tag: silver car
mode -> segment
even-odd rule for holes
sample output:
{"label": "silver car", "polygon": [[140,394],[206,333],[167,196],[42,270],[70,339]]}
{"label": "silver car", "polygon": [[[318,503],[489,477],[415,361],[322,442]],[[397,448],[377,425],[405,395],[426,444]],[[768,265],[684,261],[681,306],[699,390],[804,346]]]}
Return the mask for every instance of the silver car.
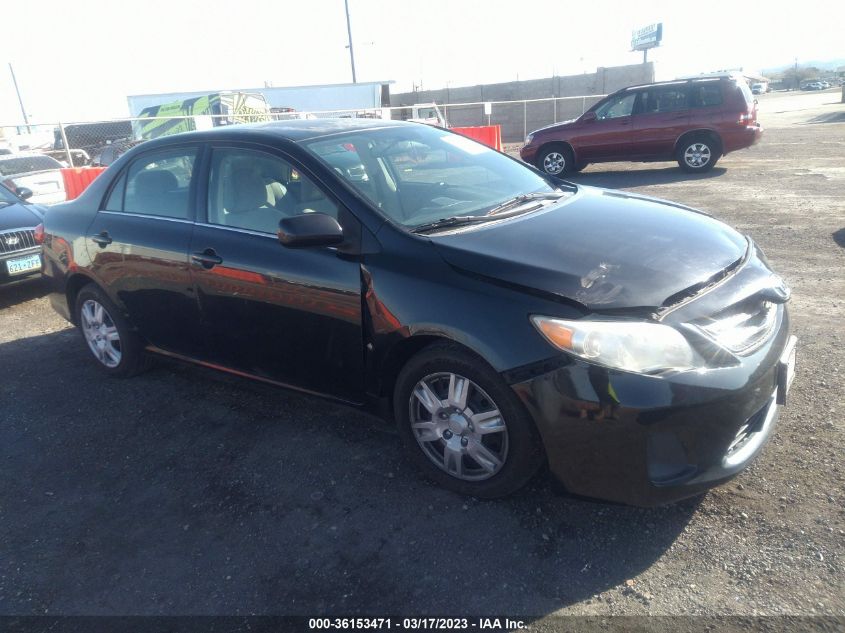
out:
{"label": "silver car", "polygon": [[52,157],[36,153],[18,153],[16,154],[0,155],[0,177],[3,185],[12,191],[19,194],[27,188],[33,194],[27,198],[31,203],[50,204],[66,201],[67,197],[61,170],[63,165]]}

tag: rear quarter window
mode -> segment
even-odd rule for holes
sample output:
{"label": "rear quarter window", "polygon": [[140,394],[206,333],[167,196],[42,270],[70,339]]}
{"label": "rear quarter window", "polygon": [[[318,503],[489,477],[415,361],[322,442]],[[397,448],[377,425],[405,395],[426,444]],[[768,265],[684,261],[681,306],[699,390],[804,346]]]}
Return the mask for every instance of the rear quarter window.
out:
{"label": "rear quarter window", "polygon": [[692,107],[709,107],[722,105],[723,100],[720,82],[708,82],[694,83],[691,88],[691,103]]}

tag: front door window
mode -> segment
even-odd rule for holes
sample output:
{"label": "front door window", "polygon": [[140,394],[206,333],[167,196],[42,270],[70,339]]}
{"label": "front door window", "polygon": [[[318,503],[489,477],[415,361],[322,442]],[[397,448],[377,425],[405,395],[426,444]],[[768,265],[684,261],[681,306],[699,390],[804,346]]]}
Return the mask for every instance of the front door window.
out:
{"label": "front door window", "polygon": [[287,161],[263,152],[239,148],[220,148],[213,151],[209,186],[208,209],[208,223],[213,224],[274,234],[278,231],[280,220],[297,214],[319,212],[338,217],[338,207],[310,179],[293,168]]}
{"label": "front door window", "polygon": [[596,110],[596,118],[600,120],[612,119],[630,116],[635,102],[636,94],[632,92],[621,96],[616,99],[607,102]]}

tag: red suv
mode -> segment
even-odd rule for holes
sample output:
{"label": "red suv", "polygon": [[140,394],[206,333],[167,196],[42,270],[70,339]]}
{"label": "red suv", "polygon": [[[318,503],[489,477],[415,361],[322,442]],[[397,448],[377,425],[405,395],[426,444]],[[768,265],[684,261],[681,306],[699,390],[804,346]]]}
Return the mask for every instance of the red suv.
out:
{"label": "red suv", "polygon": [[748,147],[757,142],[763,133],[757,120],[756,101],[743,77],[734,75],[704,77],[629,87],[607,96],[575,120],[539,129],[529,134],[520,152],[521,158],[549,174],[557,176],[580,170],[590,163],[627,160],[634,161],[650,161],[677,160],[681,168],[689,172],[705,172],[712,168],[720,157],[732,151]]}

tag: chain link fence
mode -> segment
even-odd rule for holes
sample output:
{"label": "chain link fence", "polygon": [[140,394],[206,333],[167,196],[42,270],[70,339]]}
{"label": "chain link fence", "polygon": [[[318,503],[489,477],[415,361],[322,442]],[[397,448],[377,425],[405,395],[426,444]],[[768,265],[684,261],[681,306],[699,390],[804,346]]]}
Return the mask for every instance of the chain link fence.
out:
{"label": "chain link fence", "polygon": [[[579,116],[605,95],[584,95],[582,96],[510,101],[447,104],[420,104],[380,108],[335,110],[305,112],[275,108],[263,113],[238,113],[222,115],[154,116],[97,121],[20,125],[0,125],[0,183],[13,189],[23,167],[29,172],[55,170],[66,167],[108,166],[129,149],[147,140],[176,133],[208,129],[244,123],[321,118],[358,118],[420,121],[444,127],[500,126],[504,143],[521,143],[532,130]],[[26,157],[23,162],[12,159]]]}

